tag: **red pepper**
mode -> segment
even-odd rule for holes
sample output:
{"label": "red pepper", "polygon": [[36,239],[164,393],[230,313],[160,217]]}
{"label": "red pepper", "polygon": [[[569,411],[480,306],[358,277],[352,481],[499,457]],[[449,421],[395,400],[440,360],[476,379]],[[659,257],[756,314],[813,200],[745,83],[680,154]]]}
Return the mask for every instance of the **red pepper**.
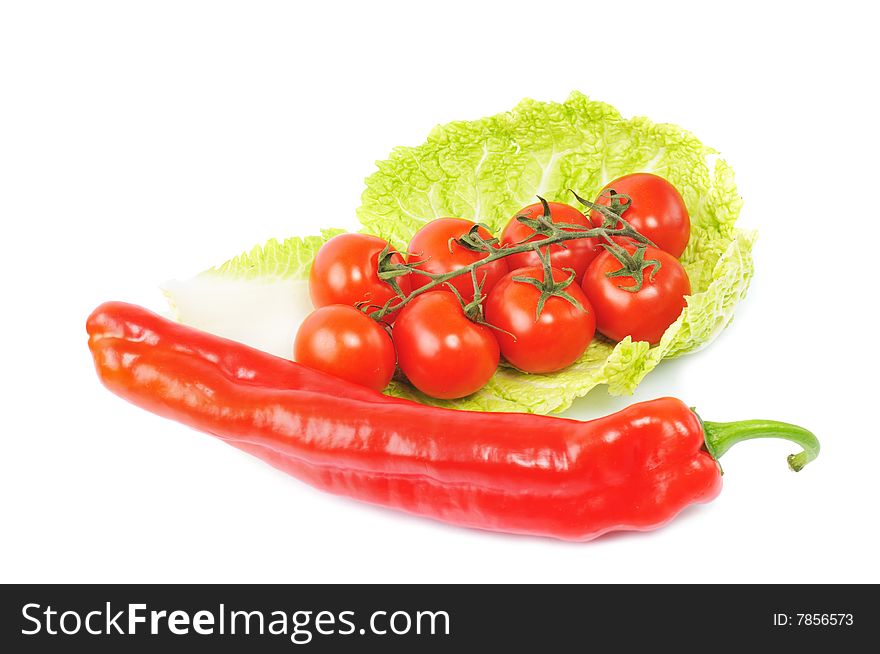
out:
{"label": "red pepper", "polygon": [[739,440],[768,436],[788,438],[805,449],[788,459],[796,471],[817,456],[820,445],[809,431],[779,422],[705,423],[680,400],[666,398],[640,403],[609,416],[587,422],[527,414],[467,412],[430,407],[385,396],[253,349],[166,320],[133,305],[109,302],[94,311],[87,326],[98,376],[110,390],[141,407],[216,436],[323,490],[456,524],[497,531],[542,535],[569,540],[588,540],[612,530],[649,530],[666,523],[689,504],[711,501],[721,489],[721,471],[716,459]]}

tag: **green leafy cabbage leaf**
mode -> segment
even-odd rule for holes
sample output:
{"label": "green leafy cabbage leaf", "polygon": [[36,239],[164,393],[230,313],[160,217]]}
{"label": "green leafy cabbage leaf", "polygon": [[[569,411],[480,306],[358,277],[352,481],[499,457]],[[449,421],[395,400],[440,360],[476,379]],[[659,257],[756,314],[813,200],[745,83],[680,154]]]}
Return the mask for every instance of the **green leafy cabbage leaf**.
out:
{"label": "green leafy cabbage leaf", "polygon": [[[483,222],[498,232],[516,211],[540,195],[549,200],[571,202],[568,188],[593,198],[608,181],[631,172],[653,172],[668,179],[681,192],[692,220],[691,240],[681,259],[694,288],[687,307],[655,347],[628,339],[616,344],[597,336],[580,360],[565,370],[550,374],[527,374],[503,365],[483,390],[465,398],[446,402],[426,397],[401,378],[393,381],[387,393],[426,403],[462,409],[548,413],[565,410],[575,398],[604,383],[611,394],[629,394],[663,358],[679,356],[706,346],[731,320],[736,303],[745,296],[753,271],[751,252],[756,233],[734,227],[741,205],[730,167],[692,134],[672,124],[655,124],[645,118],[624,119],[614,108],[575,92],[562,104],[525,100],[509,112],[473,121],[458,121],[435,127],[421,146],[395,148],[368,179],[357,214],[365,230],[403,245],[422,224],[437,217],[455,216]],[[305,287],[311,257],[333,230],[319,236],[272,241],[204,273],[193,280],[166,284],[165,291],[181,320],[289,357],[297,324],[309,309]],[[215,296],[205,298],[205,287],[214,289]],[[260,299],[242,304],[242,295]]]}

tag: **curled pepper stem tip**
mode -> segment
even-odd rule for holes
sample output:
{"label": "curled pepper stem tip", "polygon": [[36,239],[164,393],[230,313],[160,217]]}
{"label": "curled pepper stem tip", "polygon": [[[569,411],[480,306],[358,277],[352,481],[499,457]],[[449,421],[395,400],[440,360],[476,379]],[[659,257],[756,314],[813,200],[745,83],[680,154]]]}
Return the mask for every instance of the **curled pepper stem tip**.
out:
{"label": "curled pepper stem tip", "polygon": [[818,456],[820,449],[819,441],[813,433],[806,429],[789,423],[769,420],[747,420],[727,423],[703,421],[704,434],[707,451],[717,460],[733,446],[742,441],[760,438],[779,438],[791,441],[803,448],[801,452],[789,455],[787,459],[791,470],[798,472]]}

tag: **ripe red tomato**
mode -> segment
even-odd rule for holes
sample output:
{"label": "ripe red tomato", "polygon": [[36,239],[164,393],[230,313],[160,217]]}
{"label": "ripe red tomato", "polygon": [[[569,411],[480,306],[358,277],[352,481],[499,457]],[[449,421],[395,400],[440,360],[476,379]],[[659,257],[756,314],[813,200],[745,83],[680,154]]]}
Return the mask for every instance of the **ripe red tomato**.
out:
{"label": "ripe red tomato", "polygon": [[[378,256],[388,244],[385,240],[371,235],[351,233],[334,236],[319,249],[311,268],[309,283],[310,294],[313,305],[318,308],[333,304],[355,305],[363,301],[380,307],[396,295],[391,286],[378,278]],[[397,277],[400,288],[407,295],[411,289],[409,275]],[[404,263],[403,257],[395,252],[392,259],[396,263]],[[385,319],[392,323],[397,314],[390,314]]]}
{"label": "ripe red tomato", "polygon": [[[614,180],[607,184],[594,203],[606,206],[610,204],[610,199],[602,193],[611,188],[616,192],[631,196],[632,202],[622,215],[636,230],[649,239],[659,248],[676,257],[680,257],[688,242],[690,234],[690,223],[688,211],[680,194],[672,184],[663,178],[649,173],[633,173]],[[603,218],[599,212],[592,211],[592,219],[597,224],[601,224]]]}
{"label": "ripe red tomato", "polygon": [[[441,274],[463,267],[487,257],[488,253],[471,251],[455,243],[451,243],[450,239],[458,239],[469,231],[475,224],[471,221],[458,218],[440,218],[425,224],[412,238],[408,247],[408,262],[424,261],[419,269],[435,274]],[[485,295],[509,269],[503,258],[477,268],[477,280],[483,283],[482,291]],[[468,273],[454,278],[450,282],[468,303],[473,299],[474,291],[472,279]],[[414,273],[410,277],[413,291],[430,282],[428,277]],[[480,228],[478,233],[484,238],[488,239],[492,236],[487,230]]]}
{"label": "ripe red tomato", "polygon": [[294,357],[296,361],[306,366],[379,391],[386,387],[395,371],[395,354],[392,340],[382,325],[352,306],[337,304],[318,308],[307,316],[297,332],[294,345]]}
{"label": "ripe red tomato", "polygon": [[[550,246],[551,266],[561,269],[566,268],[574,269],[579,280],[589,264],[603,250],[596,239],[586,237]],[[503,245],[512,245],[526,240],[533,241],[544,237],[537,234],[530,228],[517,220],[517,216],[524,215],[529,218],[537,219],[543,215],[544,209],[541,203],[528,205],[510,219],[502,233],[500,240]],[[555,223],[565,223],[581,225],[585,231],[594,227],[590,220],[576,208],[567,204],[555,202],[549,202],[551,220]],[[527,252],[507,256],[508,266],[511,270],[522,267],[541,265],[541,260],[536,252]]]}
{"label": "ripe red tomato", "polygon": [[658,343],[666,329],[678,318],[686,304],[685,296],[692,292],[687,274],[678,260],[670,254],[657,248],[647,247],[644,256],[645,260],[656,259],[662,263],[651,281],[650,277],[653,267],[645,269],[643,285],[639,291],[632,292],[620,288],[635,285],[633,277],[608,277],[607,273],[620,270],[623,265],[609,252],[603,252],[588,268],[583,279],[582,286],[595,312],[598,331],[612,340],[619,341],[628,336],[637,341],[647,341],[652,344]]}
{"label": "ripe red tomato", "polygon": [[482,388],[495,372],[500,358],[499,346],[491,328],[473,322],[467,318],[456,296],[449,291],[437,291],[418,296],[403,308],[393,328],[393,337],[401,370],[415,387],[429,396],[442,399],[453,399],[468,395]]}
{"label": "ripe red tomato", "polygon": [[[539,318],[535,317],[541,291],[530,283],[514,281],[513,277],[528,277],[541,281],[545,279],[543,267],[535,266],[512,271],[497,284],[486,300],[485,313],[487,323],[511,333],[495,332],[502,353],[511,364],[523,371],[533,373],[548,373],[567,367],[577,360],[587,348],[595,334],[596,320],[590,302],[576,282],[563,289],[582,305],[580,309],[564,298],[554,296],[547,299]],[[553,281],[560,282],[568,278],[570,273],[552,268]]]}

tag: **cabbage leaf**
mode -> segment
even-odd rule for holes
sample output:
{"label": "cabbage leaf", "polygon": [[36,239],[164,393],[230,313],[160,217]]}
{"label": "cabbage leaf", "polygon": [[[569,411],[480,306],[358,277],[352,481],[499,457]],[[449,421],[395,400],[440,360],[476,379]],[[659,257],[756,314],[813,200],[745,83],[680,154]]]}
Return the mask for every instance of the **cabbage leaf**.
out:
{"label": "cabbage leaf", "polygon": [[[730,166],[689,132],[671,124],[655,124],[645,118],[624,119],[614,108],[575,92],[563,103],[524,100],[511,111],[474,121],[457,121],[435,127],[421,146],[395,148],[368,179],[357,214],[364,229],[402,246],[422,224],[437,217],[456,216],[482,222],[498,231],[521,206],[534,202],[536,194],[552,201],[572,202],[568,189],[593,198],[608,181],[631,172],[653,172],[671,181],[682,194],[692,220],[691,239],[681,259],[694,289],[686,308],[655,347],[627,339],[617,344],[597,337],[578,362],[563,371],[549,374],[526,374],[503,364],[485,388],[466,398],[448,401],[430,399],[397,377],[385,392],[429,404],[472,410],[523,411],[545,414],[565,410],[575,398],[604,383],[611,394],[628,394],[664,358],[683,355],[709,344],[732,319],[734,307],[745,295],[753,272],[751,249],[757,234],[734,227],[742,205]],[[163,287],[180,320],[290,358],[297,324],[309,310],[307,287],[308,268],[318,246],[339,230],[327,230],[320,236],[271,241],[184,282],[170,282]]]}

